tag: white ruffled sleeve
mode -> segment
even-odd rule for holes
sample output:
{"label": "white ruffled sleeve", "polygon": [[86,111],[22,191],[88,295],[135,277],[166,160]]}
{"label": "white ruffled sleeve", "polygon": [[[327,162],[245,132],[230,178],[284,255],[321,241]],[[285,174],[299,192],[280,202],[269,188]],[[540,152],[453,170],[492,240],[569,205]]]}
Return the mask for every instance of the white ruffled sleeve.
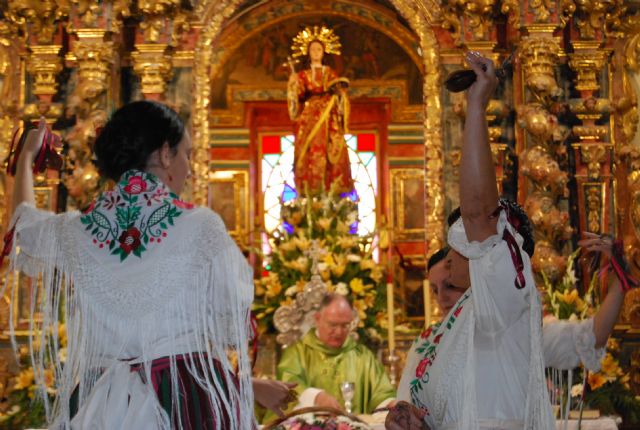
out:
{"label": "white ruffled sleeve", "polygon": [[[536,286],[531,273],[531,265],[527,254],[521,249],[522,239],[507,222],[505,211],[501,211],[496,226],[496,233],[481,242],[473,241],[469,243],[461,217],[451,227],[448,234],[448,242],[453,249],[469,259],[469,267],[473,297],[474,312],[476,320],[476,331],[482,336],[493,336],[503,331],[520,318],[529,309],[529,290]],[[507,243],[501,238],[505,229],[510,229],[518,244],[524,265],[524,273],[527,288],[521,289],[516,288],[515,283],[517,273]]]}
{"label": "white ruffled sleeve", "polygon": [[46,270],[49,263],[58,264],[56,260],[62,256],[61,249],[61,236],[62,222],[65,215],[56,215],[51,212],[39,209],[27,203],[22,203],[16,209],[12,218],[10,226],[15,226],[14,249],[11,255],[15,269],[22,271],[28,275],[33,277]]}
{"label": "white ruffled sleeve", "polygon": [[563,321],[546,319],[543,328],[543,347],[545,362],[545,366],[563,370],[573,369],[582,363],[588,371],[596,372],[600,370],[602,360],[606,352],[606,348],[595,348],[596,339],[593,330],[593,317],[582,321]]}

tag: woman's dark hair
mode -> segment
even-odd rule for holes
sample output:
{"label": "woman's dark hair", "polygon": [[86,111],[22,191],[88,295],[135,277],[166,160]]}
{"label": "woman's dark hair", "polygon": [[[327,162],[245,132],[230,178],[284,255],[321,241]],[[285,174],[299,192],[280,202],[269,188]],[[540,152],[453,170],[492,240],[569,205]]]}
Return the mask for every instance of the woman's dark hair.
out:
{"label": "woman's dark hair", "polygon": [[126,105],[115,111],[97,137],[94,147],[96,159],[95,163],[102,176],[117,181],[124,172],[133,169],[144,170],[151,154],[162,147],[166,141],[173,152],[177,151],[177,146],[183,138],[185,130],[184,124],[176,112],[164,104],[151,101],[137,101]]}
{"label": "woman's dark hair", "polygon": [[430,269],[441,261],[445,259],[450,250],[449,246],[444,246],[446,247],[441,248],[430,257],[427,264],[427,272],[431,270]]}
{"label": "woman's dark hair", "polygon": [[[529,218],[523,208],[515,202],[507,199],[500,199],[500,205],[507,211],[507,215],[510,219],[510,223],[515,227],[517,232],[524,238],[522,249],[532,258],[535,248],[535,243],[533,233],[533,227]],[[459,207],[449,214],[447,221],[450,228],[462,215]]]}

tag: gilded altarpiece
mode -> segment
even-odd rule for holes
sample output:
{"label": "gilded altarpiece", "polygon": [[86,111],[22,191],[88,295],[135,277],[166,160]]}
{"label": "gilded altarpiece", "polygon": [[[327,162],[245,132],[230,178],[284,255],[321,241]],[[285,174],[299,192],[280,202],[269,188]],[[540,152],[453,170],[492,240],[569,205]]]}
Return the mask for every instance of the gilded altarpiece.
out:
{"label": "gilded altarpiece", "polygon": [[[640,89],[639,51],[640,29],[637,6],[631,2],[548,2],[504,0],[488,2],[483,8],[467,1],[438,3],[426,0],[205,1],[147,1],[141,8],[126,0],[38,2],[11,0],[0,5],[0,159],[6,158],[13,127],[42,115],[65,140],[65,168],[60,176],[38,183],[37,193],[42,205],[58,211],[85,207],[103,185],[91,163],[91,143],[111,111],[122,103],[143,98],[161,100],[174,107],[189,124],[194,144],[194,178],[189,188],[194,202],[216,208],[239,244],[256,247],[261,227],[259,209],[257,131],[248,118],[246,107],[268,106],[278,113],[285,107],[286,59],[292,36],[304,25],[331,25],[345,42],[345,54],[331,65],[352,79],[351,97],[364,108],[374,100],[388,127],[380,132],[380,169],[378,219],[390,220],[391,239],[400,254],[386,256],[401,279],[400,255],[406,256],[409,266],[421,269],[427,257],[445,242],[445,214],[457,205],[457,178],[465,108],[463,98],[444,91],[440,84],[448,72],[464,67],[462,54],[469,49],[478,50],[500,62],[513,53],[513,68],[486,112],[499,182],[503,194],[523,203],[536,225],[538,244],[534,267],[553,278],[563,271],[567,255],[583,231],[609,232],[623,239],[637,277],[640,273],[640,140],[637,106]],[[616,335],[623,340],[622,364],[639,366],[640,296],[637,290],[628,294]],[[0,302],[3,357],[9,357],[5,333],[9,306],[22,306],[19,299],[3,297]],[[1,175],[2,219],[7,222],[10,182]],[[238,142],[211,142],[215,131],[243,136]],[[290,124],[285,116],[274,115],[272,131],[283,132]],[[405,210],[408,201],[421,206],[422,225]],[[0,387],[6,387],[8,360],[0,360]],[[406,139],[406,129],[419,128],[419,136]],[[640,374],[636,369],[630,378],[638,391]],[[373,127],[379,118],[361,119],[363,125]],[[414,189],[421,180],[423,193]]]}

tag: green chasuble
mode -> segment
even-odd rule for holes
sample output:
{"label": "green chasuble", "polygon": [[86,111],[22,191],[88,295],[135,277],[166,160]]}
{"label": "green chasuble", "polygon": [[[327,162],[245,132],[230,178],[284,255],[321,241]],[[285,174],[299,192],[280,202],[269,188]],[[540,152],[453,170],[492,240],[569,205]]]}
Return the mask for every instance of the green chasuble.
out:
{"label": "green chasuble", "polygon": [[340,402],[344,403],[339,385],[343,382],[355,382],[355,393],[352,402],[352,409],[355,414],[369,414],[384,400],[395,397],[396,391],[390,382],[382,364],[376,358],[370,350],[349,337],[341,348],[337,349],[331,348],[323,344],[317,337],[314,329],[311,329],[302,339],[284,350],[277,369],[278,380],[297,383],[296,391],[300,394],[309,387],[321,389],[333,396]]}

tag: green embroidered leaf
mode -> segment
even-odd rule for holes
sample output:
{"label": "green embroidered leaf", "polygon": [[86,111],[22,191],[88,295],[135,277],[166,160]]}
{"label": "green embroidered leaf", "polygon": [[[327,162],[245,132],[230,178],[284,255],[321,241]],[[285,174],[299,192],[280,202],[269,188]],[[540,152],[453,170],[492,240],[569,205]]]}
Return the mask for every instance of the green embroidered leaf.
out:
{"label": "green embroidered leaf", "polygon": [[87,225],[85,224],[90,224],[92,221],[90,216],[82,216],[81,219],[81,223]]}
{"label": "green embroidered leaf", "polygon": [[149,217],[148,222],[148,226],[146,227],[150,228],[156,225],[162,221],[167,215],[169,211],[170,207],[171,206],[167,204],[162,206],[154,211]]}
{"label": "green embroidered leaf", "polygon": [[132,206],[129,215],[129,221],[130,223],[134,223],[139,217],[141,212],[141,208],[138,206],[134,206],[133,208]]}
{"label": "green embroidered leaf", "polygon": [[91,232],[92,235],[96,235],[99,231],[99,227],[95,227]]}
{"label": "green embroidered leaf", "polygon": [[111,228],[111,224],[106,216],[99,212],[94,210],[92,213],[92,217],[94,222],[99,226],[104,229],[110,230],[109,229]]}
{"label": "green embroidered leaf", "polygon": [[128,227],[128,211],[122,208],[118,207],[116,210],[117,222],[121,229],[126,230]]}
{"label": "green embroidered leaf", "polygon": [[109,248],[111,251],[114,247],[116,242],[113,239],[109,244]]}
{"label": "green embroidered leaf", "polygon": [[149,238],[147,234],[146,233],[143,237],[143,242],[144,244],[148,244],[149,240]]}
{"label": "green embroidered leaf", "polygon": [[162,222],[161,221],[160,226],[162,229],[166,229],[168,228],[166,223]]}

